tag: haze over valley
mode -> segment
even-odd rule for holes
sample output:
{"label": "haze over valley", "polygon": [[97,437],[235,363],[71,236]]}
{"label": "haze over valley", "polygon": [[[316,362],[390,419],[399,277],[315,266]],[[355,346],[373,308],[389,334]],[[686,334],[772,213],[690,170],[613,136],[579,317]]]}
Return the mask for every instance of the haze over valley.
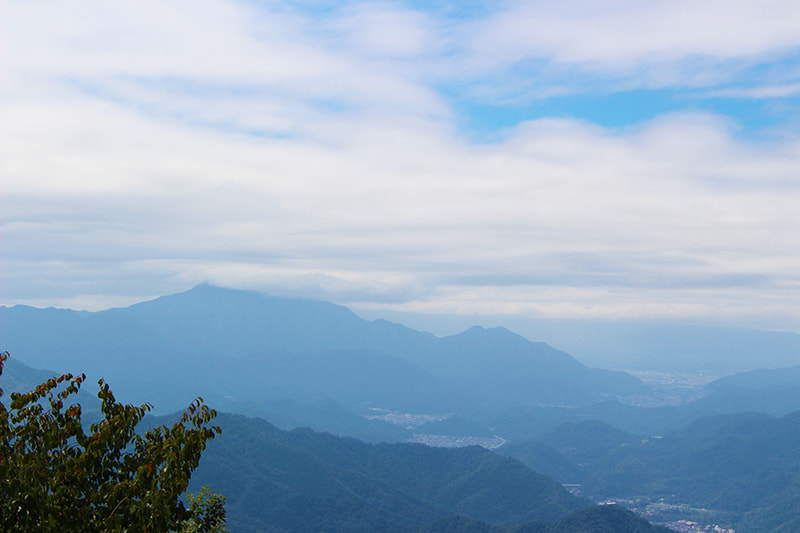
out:
{"label": "haze over valley", "polygon": [[[221,419],[223,434],[212,445],[192,485],[207,484],[227,494],[234,531],[313,530],[320,521],[352,520],[334,513],[298,517],[286,497],[311,498],[305,505],[319,509],[317,482],[289,487],[274,480],[268,463],[289,450],[264,453],[264,446],[289,446],[297,454],[295,447],[308,438],[317,439],[311,461],[328,461],[332,450],[355,445],[354,454],[413,454],[405,459],[387,457],[385,470],[360,473],[369,479],[400,484],[401,498],[416,497],[428,511],[403,510],[391,520],[369,503],[375,495],[348,503],[362,517],[359,528],[376,528],[374,520],[390,520],[393,530],[415,530],[455,512],[489,529],[537,521],[551,524],[592,502],[618,502],[652,521],[672,525],[684,520],[747,531],[772,531],[761,523],[794,528],[794,517],[782,509],[798,504],[792,486],[800,433],[792,428],[800,407],[800,366],[734,373],[718,379],[696,374],[632,373],[592,368],[550,345],[529,340],[504,328],[475,326],[455,335],[440,337],[385,320],[366,321],[344,307],[327,302],[274,296],[201,284],[188,291],[121,308],[92,312],[0,306],[0,334],[13,358],[2,378],[16,388],[32,387],[45,375],[81,369],[93,380],[103,377],[126,403],[153,403],[155,415],[177,412],[199,395],[225,414]],[[435,483],[454,484],[413,461],[421,446],[445,450],[483,450],[480,461],[509,456],[521,462],[513,466],[522,477],[545,474],[582,499],[558,504],[558,510],[526,503],[512,511],[510,495],[486,493],[486,503],[458,503],[435,488],[427,497],[415,483],[400,480],[404,460],[410,472],[423,467]],[[492,479],[475,478],[482,492],[508,485],[507,474]],[[253,476],[248,490],[228,480],[228,476]],[[785,338],[786,334],[745,331],[744,335]],[[458,475],[481,476],[477,463]],[[354,475],[352,458],[336,467]],[[249,456],[250,466],[233,466],[237,462]],[[269,493],[268,503],[251,503]],[[93,405],[92,396],[83,396],[86,407]],[[233,474],[237,467],[251,473]]]}

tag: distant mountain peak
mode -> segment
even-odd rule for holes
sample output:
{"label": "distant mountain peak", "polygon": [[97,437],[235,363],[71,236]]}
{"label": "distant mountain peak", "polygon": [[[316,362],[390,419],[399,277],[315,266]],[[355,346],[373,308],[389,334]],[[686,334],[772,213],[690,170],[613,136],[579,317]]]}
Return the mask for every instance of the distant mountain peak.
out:
{"label": "distant mountain peak", "polygon": [[[129,361],[181,368],[185,361],[237,360],[272,361],[272,367],[262,369],[265,376],[282,376],[286,371],[279,358],[304,354],[305,360],[327,364],[344,354],[374,354],[360,367],[333,381],[335,366],[328,370],[332,382],[339,383],[341,396],[352,397],[352,391],[343,385],[370,368],[376,373],[370,387],[372,401],[383,401],[389,391],[405,390],[391,400],[405,406],[411,390],[429,405],[438,406],[452,403],[498,407],[535,403],[578,405],[601,398],[640,391],[641,383],[633,377],[588,369],[571,356],[542,343],[535,343],[502,327],[474,327],[451,337],[438,337],[385,321],[367,322],[347,308],[330,302],[270,295],[255,291],[220,287],[204,282],[186,291],[115,309],[79,317],[73,313],[32,309],[3,311],[8,347],[17,346],[27,362],[51,365],[67,355],[102,375],[132,379],[134,370],[127,368]],[[305,368],[294,385],[285,379],[279,379],[272,388],[301,391],[314,373]],[[219,376],[207,362],[202,368],[194,363],[192,372],[213,384]],[[240,379],[252,381],[253,369],[240,368]],[[452,384],[446,395],[438,383]],[[392,357],[404,360],[408,365],[399,367]],[[320,358],[320,353],[340,355]],[[233,370],[226,362],[226,373]]]}
{"label": "distant mountain peak", "polygon": [[534,343],[522,336],[503,327],[495,327],[487,328],[475,325],[460,333],[444,338],[445,342],[458,345],[468,345],[474,347],[493,345],[501,346],[505,349],[529,349]]}

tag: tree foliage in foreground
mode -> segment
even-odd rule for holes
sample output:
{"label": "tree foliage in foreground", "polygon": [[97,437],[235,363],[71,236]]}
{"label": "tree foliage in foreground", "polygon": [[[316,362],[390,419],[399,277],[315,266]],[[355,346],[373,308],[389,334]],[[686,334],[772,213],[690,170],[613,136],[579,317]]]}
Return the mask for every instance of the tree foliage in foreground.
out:
{"label": "tree foliage in foreground", "polygon": [[[207,441],[220,432],[220,428],[208,424],[217,414],[199,399],[195,400],[172,427],[158,426],[141,435],[134,430],[152,407],[148,404],[140,406],[124,405],[116,401],[108,385],[100,379],[98,397],[101,401],[102,420],[85,432],[81,422],[81,405],[67,403],[68,398],[78,392],[86,376],[64,375],[50,379],[31,392],[11,394],[8,407],[0,400],[0,525],[2,531],[164,532],[184,529],[197,532],[224,531],[224,498],[203,492],[191,500],[191,508],[187,510],[179,498],[186,490],[192,471],[196,468]],[[0,352],[0,376],[8,355]]]}

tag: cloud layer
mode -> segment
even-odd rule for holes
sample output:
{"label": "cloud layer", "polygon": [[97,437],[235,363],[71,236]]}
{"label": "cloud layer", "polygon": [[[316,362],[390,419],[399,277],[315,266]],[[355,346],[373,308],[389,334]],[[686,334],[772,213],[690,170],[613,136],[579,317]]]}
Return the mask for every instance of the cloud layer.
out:
{"label": "cloud layer", "polygon": [[764,314],[800,322],[800,216],[800,135],[789,125],[755,135],[731,119],[690,107],[617,129],[569,117],[520,120],[489,142],[474,142],[451,96],[496,103],[546,98],[546,94],[677,87],[715,98],[757,98],[792,107],[799,76],[800,15],[794,2],[523,2],[463,14],[444,2],[425,12],[408,5],[366,2],[326,8],[323,4],[197,0],[190,2],[8,2],[5,13],[2,95],[2,286],[2,301],[96,308],[183,289],[200,281],[328,298],[364,306],[444,312],[545,314],[563,316],[713,316],[733,319]]}

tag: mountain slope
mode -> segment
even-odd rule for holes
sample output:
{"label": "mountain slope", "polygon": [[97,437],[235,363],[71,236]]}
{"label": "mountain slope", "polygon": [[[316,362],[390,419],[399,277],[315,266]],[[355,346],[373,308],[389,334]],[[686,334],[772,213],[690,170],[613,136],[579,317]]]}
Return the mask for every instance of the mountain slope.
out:
{"label": "mountain slope", "polygon": [[513,526],[506,528],[502,528],[464,517],[456,516],[439,520],[421,529],[419,533],[670,533],[675,531],[664,527],[655,526],[630,511],[616,505],[606,505],[589,507],[571,514],[552,524],[537,521]]}
{"label": "mountain slope", "polygon": [[[654,526],[644,519],[618,505],[603,505],[589,508],[579,511],[560,520],[546,529],[544,533],[669,533],[673,530],[664,527]],[[514,533],[525,533],[527,529],[521,528]]]}
{"label": "mountain slope", "polygon": [[481,448],[444,449],[408,444],[370,444],[307,430],[282,431],[262,420],[222,414],[217,419],[223,433],[210,443],[192,480],[194,489],[208,483],[215,492],[225,493],[232,530],[237,531],[414,531],[426,524],[453,514],[462,514],[478,520],[501,524],[535,520],[555,520],[589,504],[571,496],[557,482],[529,470],[517,461],[501,457]]}
{"label": "mountain slope", "polygon": [[[304,390],[302,380],[326,366],[331,384],[340,376],[339,388],[330,387],[323,393],[341,401],[385,403],[406,409],[444,409],[443,400],[471,409],[502,408],[520,404],[582,405],[604,398],[643,392],[643,383],[624,373],[589,369],[565,353],[541,343],[533,343],[502,328],[473,328],[457,336],[440,338],[381,320],[366,322],[344,307],[325,302],[273,297],[258,293],[200,285],[188,291],[123,308],[93,313],[20,307],[0,308],[0,329],[5,349],[32,366],[62,369],[68,365],[83,369],[88,374],[114,379],[120,392],[147,392],[160,408],[160,397],[168,390],[170,395],[162,410],[177,409],[193,398],[175,382],[191,381],[193,388],[213,399],[231,395],[224,384],[266,380],[259,390],[238,389],[238,394],[268,392],[280,385],[293,391]],[[374,397],[344,398],[354,390],[367,390],[370,381]],[[277,383],[268,379],[283,372],[292,377]],[[131,397],[131,402],[143,399],[142,395]]]}
{"label": "mountain slope", "polygon": [[224,289],[207,285],[200,285],[184,293],[163,297],[126,308],[137,320],[184,349],[197,353],[204,351],[232,355],[246,355],[255,353],[345,350],[371,350],[405,359],[432,375],[457,384],[472,395],[478,394],[480,402],[509,405],[524,403],[586,403],[613,396],[641,392],[644,388],[638,380],[624,373],[589,369],[567,354],[541,343],[534,343],[503,328],[485,329],[477,326],[455,336],[439,338],[382,320],[370,322],[361,319],[345,308],[327,302],[273,297],[254,292]]}
{"label": "mountain slope", "polygon": [[715,390],[723,390],[727,388],[738,388],[761,389],[776,387],[795,386],[800,385],[800,365],[795,366],[775,369],[761,369],[738,373],[720,378],[708,384],[708,387]]}
{"label": "mountain slope", "polygon": [[[687,505],[694,508],[710,509],[749,532],[793,531],[797,520],[795,512],[800,506],[800,411],[778,418],[758,413],[743,413],[702,418],[682,428],[655,439],[638,439],[600,423],[588,422],[560,427],[544,437],[545,442],[580,467],[585,492],[596,498],[620,497]],[[506,452],[525,460],[527,447],[519,445],[506,448]],[[529,466],[535,466],[542,456],[534,456]]]}

